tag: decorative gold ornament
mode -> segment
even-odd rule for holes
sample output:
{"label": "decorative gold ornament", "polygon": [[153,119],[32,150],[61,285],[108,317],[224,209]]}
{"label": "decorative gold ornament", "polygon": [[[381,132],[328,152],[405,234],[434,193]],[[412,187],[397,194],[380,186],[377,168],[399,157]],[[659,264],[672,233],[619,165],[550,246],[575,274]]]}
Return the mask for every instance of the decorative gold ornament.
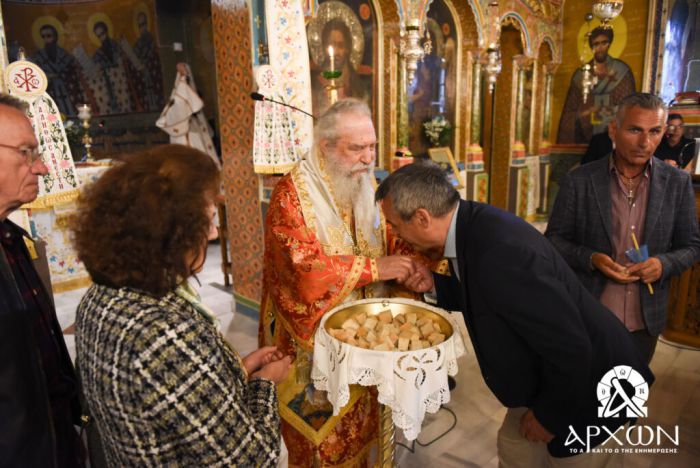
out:
{"label": "decorative gold ornament", "polygon": [[89,134],[90,123],[91,115],[91,111],[90,106],[86,104],[81,104],[83,105],[78,106],[78,118],[82,121],[82,125],[84,130],[84,134],[82,140],[85,147],[86,152],[86,156],[85,158],[86,162],[93,162],[93,160],[91,152],[92,140]]}
{"label": "decorative gold ornament", "polygon": [[487,79],[489,92],[491,94],[494,90],[497,79],[502,69],[502,65],[500,51],[495,44],[491,44],[487,50],[487,60],[484,66],[484,70]]}
{"label": "decorative gold ornament", "polygon": [[592,8],[592,13],[601,20],[603,28],[611,28],[610,22],[616,18],[622,12],[624,0],[594,0]]}
{"label": "decorative gold ornament", "polygon": [[430,53],[432,49],[432,44],[427,33],[425,42],[421,44],[422,39],[420,22],[419,18],[409,19],[407,24],[401,30],[401,37],[399,50],[405,61],[406,65],[408,84],[412,83],[415,77],[415,72],[417,71],[418,63],[422,61],[425,55]]}

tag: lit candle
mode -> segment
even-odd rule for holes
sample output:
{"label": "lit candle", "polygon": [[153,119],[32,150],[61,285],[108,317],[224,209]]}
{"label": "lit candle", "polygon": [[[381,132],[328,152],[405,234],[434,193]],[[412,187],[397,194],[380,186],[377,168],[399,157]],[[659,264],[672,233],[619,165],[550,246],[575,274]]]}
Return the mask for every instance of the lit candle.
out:
{"label": "lit candle", "polygon": [[78,107],[78,117],[82,120],[87,120],[91,118],[91,110],[89,106],[90,105],[84,104],[79,106]]}
{"label": "lit candle", "polygon": [[330,71],[335,71],[334,62],[334,50],[332,45],[328,47],[328,53],[330,60]]}

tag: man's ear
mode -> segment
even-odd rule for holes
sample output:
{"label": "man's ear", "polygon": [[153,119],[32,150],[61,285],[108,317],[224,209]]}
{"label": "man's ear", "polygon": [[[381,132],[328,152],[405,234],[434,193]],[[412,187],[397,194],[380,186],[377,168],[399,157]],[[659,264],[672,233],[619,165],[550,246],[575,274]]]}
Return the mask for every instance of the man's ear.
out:
{"label": "man's ear", "polygon": [[427,228],[431,225],[432,218],[430,214],[427,210],[423,208],[418,208],[420,209],[416,210],[413,216],[416,221],[421,228]]}

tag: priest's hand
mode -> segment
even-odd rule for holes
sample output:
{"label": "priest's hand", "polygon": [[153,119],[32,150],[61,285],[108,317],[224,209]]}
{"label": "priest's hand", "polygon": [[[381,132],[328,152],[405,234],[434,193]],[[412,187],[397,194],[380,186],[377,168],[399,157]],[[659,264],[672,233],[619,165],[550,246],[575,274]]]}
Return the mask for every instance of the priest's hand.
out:
{"label": "priest's hand", "polygon": [[285,356],[274,346],[268,346],[257,349],[242,359],[245,368],[249,375],[252,374],[260,369],[264,366],[272,362],[282,359]]}
{"label": "priest's hand", "polygon": [[434,287],[433,275],[426,265],[414,260],[415,272],[402,284],[406,287],[417,293],[424,293],[432,291]]}
{"label": "priest's hand", "polygon": [[266,364],[259,370],[251,375],[252,380],[257,378],[269,380],[276,384],[280,383],[286,379],[291,367],[292,360],[292,356],[287,355],[280,359]]}
{"label": "priest's hand", "polygon": [[554,437],[554,435],[544,428],[535,417],[532,410],[528,409],[521,419],[520,429],[519,431],[521,436],[522,436],[531,442],[540,442],[549,443]]}
{"label": "priest's hand", "polygon": [[603,275],[616,282],[622,284],[627,284],[637,281],[641,278],[633,273],[624,266],[616,262],[608,255],[599,252],[591,255],[591,262],[594,268],[600,271]]}
{"label": "priest's hand", "polygon": [[401,284],[405,283],[415,272],[415,262],[409,256],[395,255],[382,257],[376,260],[379,281],[395,280]]}

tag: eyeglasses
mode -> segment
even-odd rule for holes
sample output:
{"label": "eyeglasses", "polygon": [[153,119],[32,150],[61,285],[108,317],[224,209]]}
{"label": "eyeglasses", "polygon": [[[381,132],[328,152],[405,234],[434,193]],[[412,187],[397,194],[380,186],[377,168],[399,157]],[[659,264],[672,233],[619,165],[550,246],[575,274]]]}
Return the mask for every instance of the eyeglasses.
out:
{"label": "eyeglasses", "polygon": [[667,125],[667,129],[671,131],[675,131],[677,129],[683,128],[683,124],[680,124],[676,125]]}
{"label": "eyeglasses", "polygon": [[9,145],[1,144],[0,143],[0,147],[5,148],[11,149],[19,153],[26,162],[30,165],[39,160],[41,160],[41,155],[37,146],[32,148],[28,147],[17,147]]}

